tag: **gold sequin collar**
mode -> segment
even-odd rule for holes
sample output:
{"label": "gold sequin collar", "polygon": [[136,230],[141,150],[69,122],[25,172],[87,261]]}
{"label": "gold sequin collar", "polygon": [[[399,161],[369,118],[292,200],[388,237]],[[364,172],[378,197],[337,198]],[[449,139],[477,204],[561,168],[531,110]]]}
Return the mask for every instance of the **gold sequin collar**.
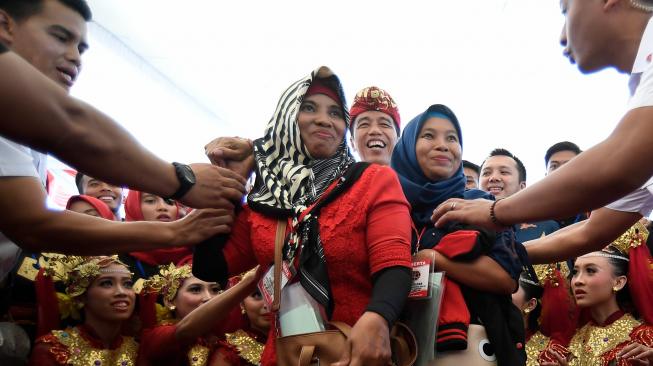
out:
{"label": "gold sequin collar", "polygon": [[526,347],[527,361],[526,366],[539,366],[538,359],[541,352],[546,348],[549,343],[550,338],[544,335],[539,331],[535,332],[527,342]]}
{"label": "gold sequin collar", "polygon": [[132,337],[122,337],[122,341],[119,347],[115,349],[102,349],[94,348],[82,335],[77,328],[71,328],[64,330],[57,330],[51,331],[56,340],[67,348],[66,357],[66,364],[80,366],[131,366],[135,365],[138,351],[138,345]]}
{"label": "gold sequin collar", "polygon": [[259,343],[256,339],[243,330],[240,329],[233,333],[225,333],[226,341],[237,349],[241,358],[254,365],[259,365],[264,348],[264,344]]}
{"label": "gold sequin collar", "polygon": [[623,342],[630,340],[630,335],[634,328],[642,324],[629,313],[625,313],[624,315],[612,323],[604,327],[589,323],[584,326],[575,334],[570,343],[569,350],[572,354],[572,359],[569,366],[595,366],[604,364],[601,356],[613,349]]}

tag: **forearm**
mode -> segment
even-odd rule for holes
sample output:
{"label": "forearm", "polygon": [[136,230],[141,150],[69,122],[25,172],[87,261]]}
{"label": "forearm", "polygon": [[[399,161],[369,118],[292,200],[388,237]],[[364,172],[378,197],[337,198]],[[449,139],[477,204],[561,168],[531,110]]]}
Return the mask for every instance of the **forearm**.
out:
{"label": "forearm", "polygon": [[143,148],[129,133],[110,118],[91,106],[70,96],[59,86],[47,78],[15,54],[3,54],[0,60],[0,108],[3,112],[3,121],[0,125],[0,134],[15,141],[45,152],[51,153],[63,161],[92,176],[117,185],[124,185],[163,196],[169,196],[176,190],[178,183],[172,166]]}
{"label": "forearm", "polygon": [[[653,156],[653,144],[651,140],[653,133],[653,125],[644,120],[652,113],[653,107],[633,109],[626,115],[608,139],[581,154],[539,182],[498,203],[495,209],[496,215],[503,224],[516,224],[554,218],[561,218],[598,208],[619,198],[641,186],[653,173],[653,160],[641,158]],[[624,141],[628,142],[626,147]]]}
{"label": "forearm", "polygon": [[25,229],[7,231],[8,236],[22,247],[34,251],[49,251],[68,254],[85,255],[106,255],[124,252],[150,250],[174,245],[177,239],[171,223],[151,222],[146,221],[125,223],[106,220],[70,211],[60,211],[29,220],[24,220]]}
{"label": "forearm", "polygon": [[254,291],[255,287],[255,282],[250,280],[242,280],[242,281],[194,310],[176,324],[176,337],[179,342],[186,343],[192,342],[198,337],[206,334],[213,330],[218,322],[222,321],[230,312],[235,307]]}
{"label": "forearm", "polygon": [[558,262],[577,257],[590,252],[600,250],[612,242],[642,217],[637,213],[622,212],[604,208],[592,212],[589,219],[575,224],[546,237],[526,243],[526,249],[533,264]]}
{"label": "forearm", "polygon": [[86,103],[79,101],[74,101],[65,104],[66,112],[71,121],[71,127],[63,133],[56,146],[52,146],[52,152],[56,157],[83,172],[98,179],[118,185],[125,186],[165,197],[172,195],[179,185],[174,168],[171,164],[157,157],[145,148],[130,134],[110,118]]}
{"label": "forearm", "polygon": [[382,316],[391,327],[399,316],[403,308],[411,287],[411,271],[408,267],[394,266],[382,270],[373,276],[373,285],[372,296],[366,310],[374,312]]}
{"label": "forearm", "polygon": [[505,294],[511,294],[516,288],[516,282],[497,262],[486,256],[482,256],[470,262],[461,262],[449,259],[435,250],[435,267],[437,271],[444,271],[448,277],[456,281],[461,284],[480,290],[494,293]]}

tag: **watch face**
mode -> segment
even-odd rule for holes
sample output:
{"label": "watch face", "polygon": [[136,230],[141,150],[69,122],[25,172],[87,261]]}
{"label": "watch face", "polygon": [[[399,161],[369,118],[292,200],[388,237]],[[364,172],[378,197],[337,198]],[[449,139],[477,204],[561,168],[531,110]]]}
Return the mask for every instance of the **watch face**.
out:
{"label": "watch face", "polygon": [[182,165],[180,169],[182,173],[185,180],[190,183],[193,184],[197,181],[194,174],[190,166],[186,165]]}

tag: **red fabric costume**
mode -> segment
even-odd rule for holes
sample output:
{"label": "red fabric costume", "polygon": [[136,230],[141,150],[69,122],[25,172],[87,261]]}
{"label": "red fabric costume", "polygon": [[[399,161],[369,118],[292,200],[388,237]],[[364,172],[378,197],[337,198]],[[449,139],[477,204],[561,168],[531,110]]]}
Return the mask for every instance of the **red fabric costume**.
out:
{"label": "red fabric costume", "polygon": [[[353,186],[321,210],[319,221],[321,236],[328,266],[328,274],[335,306],[331,320],[344,322],[352,326],[364,312],[372,293],[372,275],[385,268],[396,266],[411,267],[410,249],[411,227],[408,205],[396,175],[390,168],[371,164]],[[263,215],[245,207],[234,224],[230,238],[223,250],[228,267],[231,276],[244,272],[258,264],[267,265],[273,262],[274,244],[277,220]],[[274,342],[275,329],[271,329],[262,360],[263,365],[275,365]]]}
{"label": "red fabric costume", "polygon": [[[155,266],[162,265],[166,265],[170,263],[177,263],[186,257],[193,254],[189,247],[177,247],[175,248],[168,248],[137,252],[130,252],[130,255],[139,260],[149,265]],[[130,191],[125,202],[125,207],[126,221],[144,221],[144,219],[141,207],[141,200],[142,192],[138,191]],[[174,219],[179,219],[179,205],[175,200],[175,204],[177,208],[177,217]]]}

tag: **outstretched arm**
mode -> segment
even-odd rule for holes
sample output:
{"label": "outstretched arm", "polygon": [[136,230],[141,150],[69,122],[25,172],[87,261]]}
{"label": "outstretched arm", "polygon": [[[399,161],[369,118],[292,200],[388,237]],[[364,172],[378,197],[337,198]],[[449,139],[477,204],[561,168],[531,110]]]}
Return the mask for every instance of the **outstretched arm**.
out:
{"label": "outstretched arm", "polygon": [[[599,144],[581,154],[539,182],[497,203],[495,207],[496,218],[505,225],[509,225],[555,218],[561,218],[596,209],[619,198],[641,186],[653,175],[653,160],[647,158],[653,155],[653,123],[649,123],[653,118],[653,107],[642,107],[631,110],[627,113],[610,136]],[[433,219],[440,226],[450,221],[457,221],[492,228],[498,228],[491,220],[489,209],[492,202],[483,200],[460,202],[463,200],[450,200],[441,205],[434,213]],[[451,202],[456,202],[455,210],[451,210]]]}
{"label": "outstretched arm", "polygon": [[231,311],[235,307],[247,297],[255,291],[257,283],[263,273],[260,266],[246,273],[240,282],[213,298],[190,313],[176,324],[176,337],[179,342],[186,344],[191,343],[196,340],[198,336],[203,336],[215,328],[216,324],[223,320]]}
{"label": "outstretched arm", "polygon": [[0,181],[0,211],[5,213],[0,221],[0,231],[21,247],[33,252],[56,252],[68,254],[93,255],[152,249],[194,244],[216,234],[229,232],[233,218],[230,210],[218,209],[197,210],[180,220],[168,223],[160,222],[115,222],[70,211],[54,211],[45,207],[46,196],[39,179],[31,177],[2,177]]}
{"label": "outstretched arm", "polygon": [[591,252],[600,250],[616,239],[638,221],[642,216],[638,213],[617,211],[607,208],[602,208],[593,212],[588,220],[574,224],[545,237],[530,241],[525,243],[528,254],[533,264],[559,262]]}
{"label": "outstretched arm", "polygon": [[[91,176],[118,185],[123,185],[165,197],[170,196],[180,187],[173,166],[157,157],[142,146],[123,128],[110,118],[91,106],[66,94],[64,90],[25,61],[10,51],[0,55],[0,110],[4,111],[0,128],[0,135],[40,151],[51,153],[58,158]],[[244,192],[244,179],[228,170],[206,164],[193,164],[193,170],[197,178],[197,183],[180,201],[193,207],[233,208],[232,202],[238,202]]]}

